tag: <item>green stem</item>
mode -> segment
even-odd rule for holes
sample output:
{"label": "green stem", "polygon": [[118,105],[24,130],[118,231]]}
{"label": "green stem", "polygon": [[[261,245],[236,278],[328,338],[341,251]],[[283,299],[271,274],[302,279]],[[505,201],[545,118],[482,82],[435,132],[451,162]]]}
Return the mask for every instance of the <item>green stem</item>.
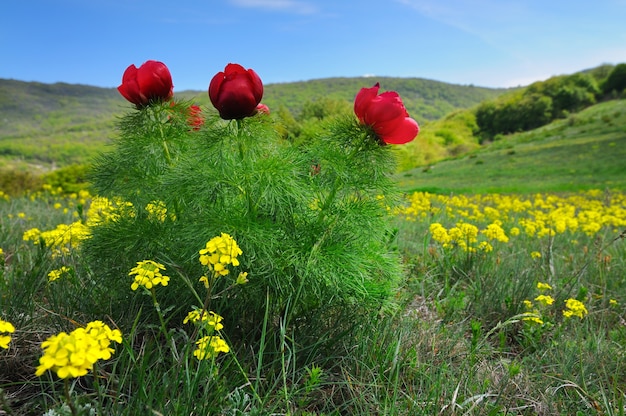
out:
{"label": "green stem", "polygon": [[[162,331],[166,338],[167,344],[172,344],[172,340],[170,334],[168,330],[159,304],[156,298],[156,294],[153,286],[150,291],[154,306],[160,321]],[[173,355],[174,354],[175,348],[172,348]]]}
{"label": "green stem", "polygon": [[164,151],[165,157],[167,161],[168,165],[171,165],[172,159],[171,161],[171,156],[163,128],[163,124],[161,114],[161,107],[157,105],[153,105],[155,106],[151,106],[154,123],[158,123],[158,127],[161,140]]}
{"label": "green stem", "polygon": [[70,408],[72,416],[78,416],[78,412],[71,399],[70,391],[69,386],[69,379],[65,378],[64,381],[64,388],[65,398],[67,403]]}
{"label": "green stem", "polygon": [[[212,297],[212,291],[214,283],[217,278],[215,274],[208,282],[207,294],[205,299],[203,305],[202,309],[200,313],[200,321],[201,323],[203,318],[204,314],[208,313],[210,304]],[[200,325],[196,325],[193,333],[190,339],[195,340],[199,330]]]}

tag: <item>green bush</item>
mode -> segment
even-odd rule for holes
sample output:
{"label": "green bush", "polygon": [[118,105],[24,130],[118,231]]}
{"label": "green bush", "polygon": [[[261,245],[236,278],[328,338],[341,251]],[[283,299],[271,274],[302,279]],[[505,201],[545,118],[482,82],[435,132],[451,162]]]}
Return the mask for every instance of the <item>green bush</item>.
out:
{"label": "green bush", "polygon": [[[396,189],[390,177],[394,170],[394,157],[390,146],[381,146],[369,130],[358,124],[354,116],[339,119],[313,142],[298,147],[280,139],[271,118],[263,115],[229,122],[216,118],[208,119],[200,131],[191,130],[183,116],[187,103],[152,105],[125,115],[120,121],[120,136],[113,151],[102,155],[95,164],[91,178],[96,192],[121,206],[113,220],[103,221],[92,230],[92,237],[84,244],[84,253],[100,281],[99,287],[113,297],[113,304],[102,305],[115,310],[141,308],[130,301],[128,271],[139,261],[150,259],[163,264],[182,278],[173,279],[161,303],[175,323],[187,311],[188,281],[201,290],[198,278],[204,273],[197,254],[212,237],[228,232],[243,250],[240,269],[249,273],[249,283],[212,302],[212,307],[225,317],[230,336],[254,339],[266,322],[297,330],[308,328],[307,334],[330,334],[346,331],[355,314],[370,314],[393,306],[392,296],[403,275],[399,257],[392,247],[394,233],[389,224],[385,203],[394,200]],[[215,291],[220,292],[230,287],[232,280],[219,279]],[[148,207],[157,205],[167,210],[161,218],[155,217]],[[335,316],[346,316],[346,322],[339,324]]]}
{"label": "green bush", "polygon": [[603,86],[603,90],[605,94],[610,94],[614,92],[618,94],[626,89],[626,63],[622,63],[615,66],[608,76]]}

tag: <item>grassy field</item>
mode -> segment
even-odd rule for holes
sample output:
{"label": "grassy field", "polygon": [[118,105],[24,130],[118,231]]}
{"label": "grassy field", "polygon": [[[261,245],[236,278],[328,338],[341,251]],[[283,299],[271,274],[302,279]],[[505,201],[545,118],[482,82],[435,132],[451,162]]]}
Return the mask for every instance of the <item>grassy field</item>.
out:
{"label": "grassy field", "polygon": [[[49,186],[16,197],[0,192],[0,415],[194,415],[626,415],[626,182],[624,176],[626,109],[624,99],[600,104],[539,129],[507,136],[467,155],[401,174],[396,180],[405,196],[386,208],[364,192],[350,193],[332,206],[338,181],[330,181],[326,202],[305,199],[305,209],[291,216],[295,223],[307,216],[329,225],[317,233],[301,271],[326,270],[332,274],[333,253],[357,262],[345,248],[354,241],[338,239],[327,257],[320,256],[320,244],[336,230],[368,232],[373,223],[342,224],[341,212],[389,224],[388,241],[402,277],[393,300],[379,309],[360,311],[353,299],[315,299],[313,313],[288,321],[302,304],[288,304],[274,314],[269,290],[244,299],[237,290],[261,273],[269,279],[300,247],[280,246],[292,236],[260,232],[275,229],[276,216],[292,213],[291,204],[300,201],[276,190],[291,180],[289,163],[268,163],[266,152],[254,152],[264,170],[279,173],[265,176],[243,165],[244,147],[216,146],[226,163],[203,177],[204,160],[168,179],[184,186],[152,182],[172,191],[168,201],[183,213],[202,211],[201,220],[220,215],[212,206],[182,197],[188,194],[219,202],[227,197],[246,215],[240,236],[256,235],[260,242],[253,251],[243,238],[241,262],[253,267],[217,293],[209,291],[202,310],[234,302],[243,314],[223,318],[208,314],[204,328],[180,318],[198,301],[207,281],[190,275],[168,254],[186,251],[185,261],[197,263],[200,247],[187,247],[179,230],[184,221],[148,195],[154,188],[137,194],[148,205],[133,212],[124,201],[106,199],[86,191],[71,193]],[[132,287],[140,270],[102,269],[142,255],[143,242],[163,253],[163,278],[149,287]],[[258,216],[251,196],[272,194],[275,210]],[[159,140],[143,162],[157,174],[168,168],[149,164],[158,161],[164,145]],[[260,259],[265,248],[280,247],[284,253],[265,264]],[[244,316],[254,300],[268,305],[261,316]],[[69,342],[78,352],[71,361],[54,347]],[[185,123],[176,137],[186,146],[191,133]],[[133,166],[114,164],[102,176],[110,175]],[[108,238],[101,227],[109,220],[117,228]],[[138,237],[139,245],[118,237],[117,231]],[[95,238],[107,253],[88,251]],[[155,269],[143,276],[149,281],[160,274]],[[261,323],[249,332],[242,332],[249,322]],[[375,207],[388,215],[367,216]],[[121,189],[132,190],[133,184],[120,180]],[[247,185],[259,193],[236,192]],[[116,278],[104,286],[103,275]],[[223,166],[232,169],[216,179]],[[288,195],[302,195],[295,186]],[[332,170],[327,164],[318,178]],[[132,159],[139,151],[122,153]]]}
{"label": "grassy field", "polygon": [[543,191],[563,191],[600,188],[626,189],[625,163],[626,155],[626,100],[615,100],[596,105],[562,120],[532,131],[510,135],[457,159],[443,161],[432,165],[403,172],[398,178],[401,188],[408,191],[417,190],[429,190],[435,192],[473,192],[477,193],[492,192],[516,192],[525,193]]}
{"label": "grassy field", "polygon": [[[424,193],[411,194],[401,206],[394,207],[392,219],[398,227],[398,248],[406,269],[406,280],[397,298],[398,308],[371,321],[356,322],[354,336],[338,338],[328,345],[308,345],[290,333],[249,345],[229,339],[230,351],[212,360],[199,360],[194,356],[191,329],[167,321],[168,329],[144,321],[155,312],[149,301],[130,327],[122,325],[123,310],[111,310],[108,315],[95,317],[90,305],[104,293],[92,285],[99,271],[86,269],[76,240],[61,239],[44,247],[44,240],[23,240],[35,228],[56,236],[62,224],[73,224],[93,201],[89,194],[63,196],[49,189],[23,198],[1,198],[0,320],[14,324],[15,332],[0,324],[0,336],[11,337],[6,349],[0,349],[0,409],[7,415],[175,414],[322,415],[360,414],[367,415],[509,415],[623,415],[625,411],[626,279],[626,194],[598,191],[571,194],[446,196]],[[71,331],[97,318],[113,328],[123,328],[121,343],[110,341],[113,354],[84,376],[62,380],[51,372],[34,376],[42,353],[40,343],[60,331]],[[161,298],[170,288],[158,286],[154,293]],[[166,339],[178,346],[173,351]]]}

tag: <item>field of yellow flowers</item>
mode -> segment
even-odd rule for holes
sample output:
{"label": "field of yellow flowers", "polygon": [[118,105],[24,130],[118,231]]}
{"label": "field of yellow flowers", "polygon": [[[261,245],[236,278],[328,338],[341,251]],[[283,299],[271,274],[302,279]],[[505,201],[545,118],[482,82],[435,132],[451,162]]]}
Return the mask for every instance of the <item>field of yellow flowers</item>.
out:
{"label": "field of yellow flowers", "polygon": [[[564,194],[507,195],[442,195],[418,192],[406,196],[400,205],[387,207],[397,229],[397,246],[406,270],[406,280],[398,296],[400,308],[390,316],[382,316],[377,333],[363,331],[357,344],[337,346],[332,354],[297,359],[298,340],[285,333],[279,341],[286,349],[280,357],[264,357],[263,350],[233,349],[216,333],[201,339],[214,350],[208,367],[168,369],[159,368],[158,354],[184,354],[184,347],[168,352],[145,331],[136,327],[125,333],[116,328],[116,310],[105,316],[93,317],[92,298],[106,292],[94,290],[90,276],[99,271],[86,269],[79,250],[94,224],[120,216],[122,202],[93,196],[87,191],[71,194],[48,187],[21,197],[0,196],[0,414],[90,415],[95,414],[160,414],[163,409],[187,415],[190,409],[210,415],[218,407],[222,414],[569,414],[624,415],[626,408],[626,196],[621,191],[598,190]],[[158,309],[154,288],[176,278],[174,270],[167,278],[162,264],[141,262],[127,276],[129,296],[139,288],[148,288]],[[236,255],[223,261],[215,245],[236,243],[223,236],[200,251],[205,265],[236,264]],[[63,344],[86,351],[80,362],[59,357]],[[191,311],[188,321],[209,321],[212,331],[221,329],[220,315],[195,316]],[[169,214],[157,202],[149,210],[156,219]],[[189,349],[201,362],[208,347],[194,346]],[[164,330],[171,344],[190,338]],[[260,376],[267,363],[272,360],[275,373]],[[214,380],[218,370],[222,378],[205,385],[206,376]],[[158,311],[164,328],[167,313]],[[247,273],[236,281],[244,285]]]}

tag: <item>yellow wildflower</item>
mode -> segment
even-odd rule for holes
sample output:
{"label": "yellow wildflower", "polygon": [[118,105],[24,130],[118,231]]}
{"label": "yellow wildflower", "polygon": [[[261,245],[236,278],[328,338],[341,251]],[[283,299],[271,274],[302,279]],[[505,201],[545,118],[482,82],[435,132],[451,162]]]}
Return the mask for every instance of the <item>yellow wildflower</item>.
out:
{"label": "yellow wildflower", "polygon": [[189,322],[194,323],[202,322],[211,330],[215,330],[219,331],[223,328],[223,324],[220,322],[224,319],[222,317],[214,312],[210,311],[204,311],[196,309],[190,311],[184,319],[182,324],[185,324]]}
{"label": "yellow wildflower", "polygon": [[161,275],[161,270],[165,270],[165,266],[159,263],[157,263],[151,260],[145,260],[143,261],[137,262],[137,266],[132,269],[129,275],[136,275],[134,281],[131,285],[131,290],[136,290],[140,285],[150,289],[159,284],[167,287],[170,277]]}
{"label": "yellow wildflower", "polygon": [[11,335],[5,335],[10,334],[15,332],[15,327],[10,322],[0,319],[0,348],[7,349],[11,340]]}
{"label": "yellow wildflower", "polygon": [[217,336],[206,336],[196,341],[197,349],[193,353],[194,356],[200,360],[208,359],[217,356],[220,352],[227,353],[230,351],[229,347],[226,343],[221,337]]}
{"label": "yellow wildflower", "polygon": [[536,301],[544,305],[552,305],[554,302],[555,301],[553,297],[548,295],[540,295],[536,297],[535,300]]}
{"label": "yellow wildflower", "polygon": [[566,309],[562,311],[564,317],[569,318],[573,316],[577,316],[581,319],[589,313],[583,303],[575,299],[570,298],[565,301],[566,305]]}
{"label": "yellow wildflower", "polygon": [[56,269],[49,272],[48,275],[48,282],[52,282],[60,278],[64,275],[70,271],[70,268],[66,266],[62,266],[60,269]]}

